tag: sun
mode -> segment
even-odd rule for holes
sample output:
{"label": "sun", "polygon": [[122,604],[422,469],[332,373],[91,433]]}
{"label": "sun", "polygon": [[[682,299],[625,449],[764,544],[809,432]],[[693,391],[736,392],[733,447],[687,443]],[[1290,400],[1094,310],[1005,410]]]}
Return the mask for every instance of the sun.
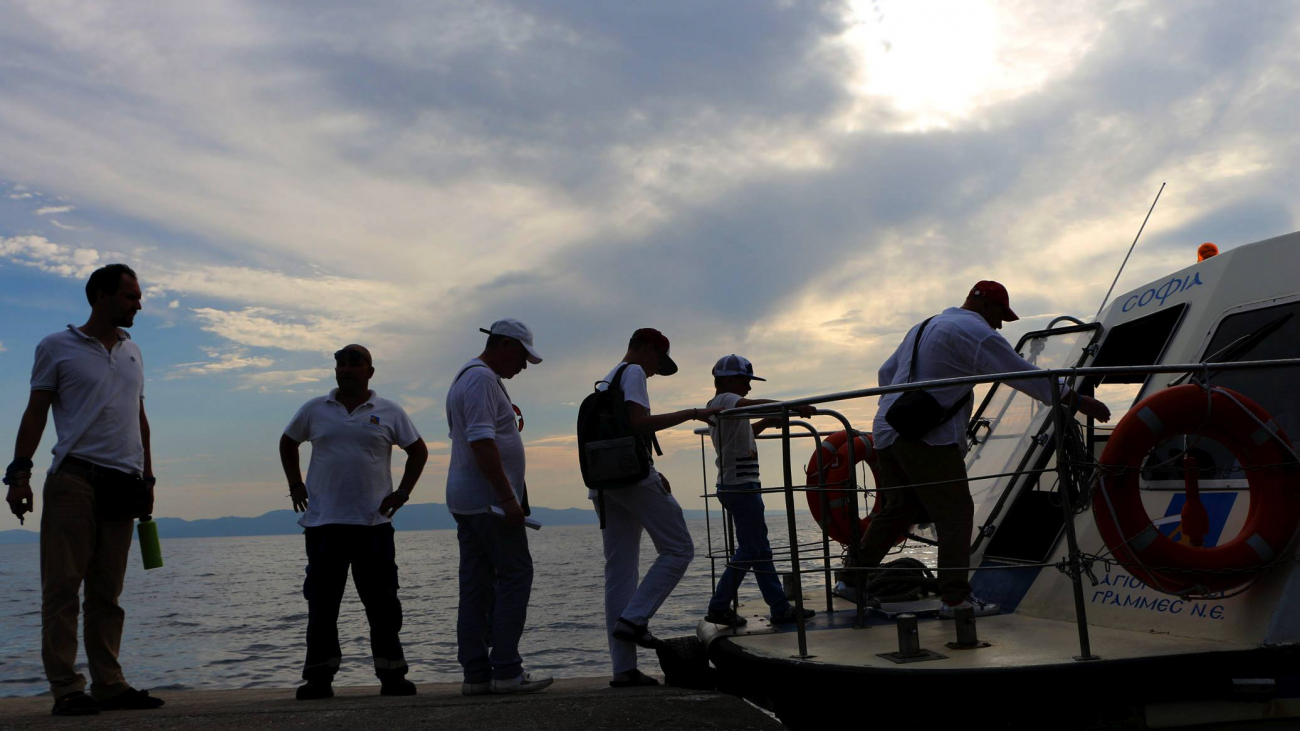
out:
{"label": "sun", "polygon": [[1023,5],[972,0],[849,0],[848,28],[837,40],[854,60],[855,70],[847,85],[861,101],[888,103],[897,132],[957,127],[974,119],[981,110],[1028,95],[1075,68],[1102,27],[1103,17],[1089,6]]}

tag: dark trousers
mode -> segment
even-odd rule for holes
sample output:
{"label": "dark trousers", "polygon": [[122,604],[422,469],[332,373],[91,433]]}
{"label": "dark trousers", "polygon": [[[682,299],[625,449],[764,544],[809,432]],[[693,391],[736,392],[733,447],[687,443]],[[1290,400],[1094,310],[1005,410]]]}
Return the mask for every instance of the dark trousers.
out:
{"label": "dark trousers", "polygon": [[476,683],[517,678],[523,670],[518,647],[525,623],[533,577],[533,566],[524,526],[507,526],[503,518],[487,513],[468,515],[455,514],[460,555],[459,572],[459,598],[457,624],[458,656],[466,682]]}
{"label": "dark trousers", "polygon": [[873,518],[861,543],[859,558],[862,566],[878,566],[898,538],[913,523],[922,507],[934,524],[938,539],[938,582],[941,599],[952,604],[962,601],[970,592],[968,570],[973,524],[973,502],[970,496],[963,456],[957,445],[932,446],[900,437],[888,447],[878,450],[880,487],[891,488],[878,493],[882,506],[880,513]]}
{"label": "dark trousers", "polygon": [[338,670],[341,660],[337,623],[339,611],[350,567],[356,590],[365,608],[370,628],[371,645],[376,674],[383,682],[404,677],[408,669],[399,638],[402,621],[401,605],[397,595],[399,584],[395,557],[394,530],[391,524],[371,526],[331,524],[305,529],[308,563],[303,592],[308,602],[307,654],[302,677],[308,681],[329,682]]}
{"label": "dark trousers", "polygon": [[774,616],[784,615],[789,606],[780,578],[775,571],[764,513],[765,505],[760,492],[760,482],[719,486],[717,494],[720,502],[731,515],[737,544],[735,552],[721,576],[708,607],[709,612],[724,612],[737,596],[737,590],[749,570],[753,570],[762,595]]}

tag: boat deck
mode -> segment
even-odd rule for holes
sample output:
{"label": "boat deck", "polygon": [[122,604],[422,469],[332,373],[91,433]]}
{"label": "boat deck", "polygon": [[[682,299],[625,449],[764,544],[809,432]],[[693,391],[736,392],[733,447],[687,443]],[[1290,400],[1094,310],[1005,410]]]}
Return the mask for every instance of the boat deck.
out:
{"label": "boat deck", "polygon": [[[1014,668],[1021,671],[1038,667],[1079,664],[1072,658],[1080,653],[1077,624],[1012,614],[977,618],[976,625],[979,639],[990,646],[970,650],[950,649],[944,645],[956,639],[954,622],[931,617],[918,617],[918,631],[922,648],[947,657],[900,665],[880,655],[898,651],[898,640],[893,621],[869,610],[867,627],[854,630],[855,605],[837,596],[833,615],[820,612],[807,623],[808,663],[865,669],[905,668],[914,672]],[[1104,660],[1128,660],[1253,650],[1256,646],[1229,642],[1186,638],[1164,633],[1142,632],[1093,626],[1089,628],[1092,653]],[[773,627],[766,615],[766,605],[742,604],[738,611],[749,620],[749,624],[736,630],[701,622],[696,635],[707,644],[724,639],[751,656],[799,663],[797,633],[793,623]]]}

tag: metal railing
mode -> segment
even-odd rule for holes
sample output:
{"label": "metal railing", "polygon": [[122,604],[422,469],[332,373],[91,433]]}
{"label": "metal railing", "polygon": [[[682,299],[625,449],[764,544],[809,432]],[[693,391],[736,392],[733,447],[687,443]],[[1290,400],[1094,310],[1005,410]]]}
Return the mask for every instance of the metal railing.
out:
{"label": "metal railing", "polygon": [[[749,406],[719,413],[717,418],[737,420],[780,419],[780,435],[761,435],[757,438],[781,440],[783,486],[758,488],[759,494],[783,493],[789,546],[773,546],[772,564],[788,564],[789,568],[775,572],[793,584],[799,658],[809,658],[802,575],[814,573],[826,576],[826,612],[834,613],[833,574],[862,577],[862,572],[890,571],[880,567],[833,567],[830,545],[828,492],[843,492],[848,511],[852,546],[858,546],[860,521],[859,494],[877,493],[892,489],[925,488],[924,484],[890,488],[858,486],[855,438],[858,434],[844,415],[820,405],[899,393],[955,386],[1013,382],[1031,379],[1048,379],[1051,392],[1051,428],[1056,452],[1055,467],[967,477],[969,482],[1030,474],[1057,473],[1058,488],[1063,494],[1073,468],[1066,454],[1065,424],[1076,419],[1062,402],[1062,388],[1067,380],[1075,384],[1086,378],[1120,375],[1190,374],[1208,384],[1211,373],[1234,371],[1300,367],[1300,358],[1257,361],[1131,366],[1059,368],[944,379],[862,389]],[[1089,567],[1078,545],[1073,507],[1069,499],[1061,499],[1067,554],[1063,561],[1005,566],[967,566],[967,570],[1014,570],[1036,567],[1054,567],[1071,577],[1080,652],[1074,659],[1081,661],[1097,659],[1091,652],[1082,579]],[[835,418],[849,437],[845,445],[849,468],[844,482],[824,483],[826,471],[821,461],[822,432],[806,421],[792,419],[795,410],[805,406],[817,407],[814,415]],[[795,493],[819,493],[822,511],[820,541],[800,544],[796,519]],[[816,485],[794,485],[790,442],[794,438],[813,438],[819,476]],[[714,552],[711,531],[708,536],[715,592],[717,587],[717,562],[724,559],[727,566],[757,574],[754,567],[731,563],[736,547],[729,514],[724,517],[724,551]],[[708,430],[701,428],[702,471],[704,475],[706,524],[710,523],[709,500],[718,498],[719,492],[710,492],[704,437]],[[855,626],[864,628],[866,612],[864,583],[857,581]],[[800,549],[820,545],[818,558],[804,559]],[[822,565],[808,568],[803,564],[815,562]],[[792,428],[804,429],[806,433],[792,433]]]}

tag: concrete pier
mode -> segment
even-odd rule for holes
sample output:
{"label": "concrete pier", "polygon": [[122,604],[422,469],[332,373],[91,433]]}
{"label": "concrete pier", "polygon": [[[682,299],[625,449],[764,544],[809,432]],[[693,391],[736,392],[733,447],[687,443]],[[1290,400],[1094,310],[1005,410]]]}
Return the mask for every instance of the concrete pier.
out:
{"label": "concrete pier", "polygon": [[52,701],[48,696],[0,699],[0,729],[184,729],[189,730],[261,728],[286,729],[368,729],[372,731],[484,729],[496,728],[517,731],[543,731],[569,729],[614,729],[618,731],[690,729],[783,729],[775,719],[737,698],[714,692],[694,691],[667,687],[624,689],[609,688],[605,678],[559,679],[553,686],[537,694],[513,696],[461,696],[459,683],[420,685],[416,697],[381,697],[377,687],[337,687],[335,698],[315,701],[296,701],[293,688],[207,691],[160,691],[152,693],[168,702],[163,708],[150,711],[114,711],[81,718],[62,718],[49,715]]}

